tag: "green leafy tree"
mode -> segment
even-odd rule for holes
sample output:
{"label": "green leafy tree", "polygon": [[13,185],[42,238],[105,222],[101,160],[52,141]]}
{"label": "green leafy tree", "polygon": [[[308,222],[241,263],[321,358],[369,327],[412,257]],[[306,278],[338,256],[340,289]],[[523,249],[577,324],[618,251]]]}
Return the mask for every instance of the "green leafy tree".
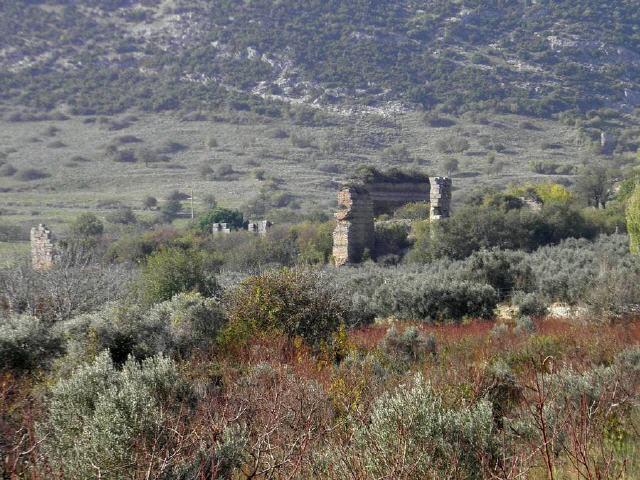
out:
{"label": "green leafy tree", "polygon": [[76,236],[86,238],[100,236],[104,231],[104,226],[101,220],[93,213],[81,213],[74,221],[71,226],[72,233]]}
{"label": "green leafy tree", "polygon": [[180,201],[175,199],[169,199],[161,206],[160,211],[163,221],[170,222],[177,217],[179,213],[182,209],[182,205]]}
{"label": "green leafy tree", "polygon": [[151,209],[155,208],[158,204],[157,198],[153,196],[146,196],[143,201],[143,205],[145,209]]}
{"label": "green leafy tree", "polygon": [[630,243],[630,251],[635,254],[640,254],[640,186],[636,186],[634,191],[629,200],[626,211],[626,220]]}
{"label": "green leafy tree", "polygon": [[137,219],[131,208],[125,206],[120,208],[114,212],[110,213],[107,217],[107,221],[111,223],[121,224],[125,225],[137,223]]}
{"label": "green leafy tree", "polygon": [[609,173],[605,167],[599,166],[588,166],[583,169],[577,178],[575,187],[577,193],[589,206],[593,206],[597,208],[606,208],[609,195],[610,179]]}
{"label": "green leafy tree", "polygon": [[235,228],[242,228],[244,221],[243,215],[240,211],[228,209],[221,207],[215,207],[199,217],[197,223],[199,229],[204,232],[208,232],[210,230],[212,223],[226,223]]}
{"label": "green leafy tree", "polygon": [[449,176],[458,171],[459,167],[459,163],[458,159],[454,158],[447,158],[443,163],[443,167],[448,177]]}

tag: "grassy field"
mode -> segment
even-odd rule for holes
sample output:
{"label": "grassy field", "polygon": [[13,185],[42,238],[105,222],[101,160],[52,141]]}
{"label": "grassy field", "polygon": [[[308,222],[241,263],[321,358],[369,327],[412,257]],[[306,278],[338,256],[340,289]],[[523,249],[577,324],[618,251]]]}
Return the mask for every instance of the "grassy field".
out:
{"label": "grassy field", "polygon": [[[194,191],[196,211],[204,210],[203,197],[212,193],[221,205],[241,208],[272,178],[280,179],[278,189],[294,196],[288,207],[300,211],[318,210],[329,213],[333,210],[336,187],[360,165],[371,164],[385,168],[393,166],[418,169],[433,175],[445,174],[443,162],[453,157],[459,160],[459,170],[454,176],[454,203],[475,188],[486,186],[503,187],[514,182],[548,180],[552,177],[531,173],[530,161],[550,161],[563,165],[578,164],[590,154],[581,144],[576,130],[551,120],[532,120],[516,116],[493,116],[489,119],[453,119],[454,124],[445,128],[429,127],[418,112],[399,115],[393,119],[376,116],[330,117],[320,126],[301,126],[284,119],[267,119],[223,112],[187,122],[176,114],[145,115],[139,114],[111,118],[75,117],[62,121],[16,122],[0,121],[0,158],[6,170],[11,165],[17,173],[0,177],[0,225],[20,226],[23,237],[30,225],[44,222],[63,233],[68,222],[80,212],[90,210],[103,215],[120,203],[141,211],[143,198],[149,194],[161,200],[172,190]],[[24,180],[30,168],[48,175],[40,179]],[[144,154],[152,160],[163,160],[144,164]]]}

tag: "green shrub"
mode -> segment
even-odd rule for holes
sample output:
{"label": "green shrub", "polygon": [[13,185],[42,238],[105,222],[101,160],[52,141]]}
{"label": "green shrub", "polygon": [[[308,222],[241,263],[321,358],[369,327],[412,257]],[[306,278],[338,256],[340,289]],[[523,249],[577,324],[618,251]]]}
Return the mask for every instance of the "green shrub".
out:
{"label": "green shrub", "polygon": [[75,219],[71,225],[71,231],[75,236],[84,238],[97,236],[102,234],[104,230],[103,222],[98,219],[96,215],[92,213],[82,213]]}
{"label": "green shrub", "polygon": [[[423,262],[446,256],[451,258],[462,259],[479,250],[492,248],[532,250],[541,246],[557,243],[566,238],[594,238],[597,232],[596,226],[582,215],[580,211],[570,205],[554,204],[545,205],[541,212],[534,212],[528,209],[520,208],[508,199],[499,199],[495,197],[482,198],[483,206],[468,205],[456,210],[449,219],[431,225],[426,229],[416,231],[416,247],[410,256],[410,260]],[[501,208],[488,202],[500,201]]]}
{"label": "green shrub", "polygon": [[62,351],[61,339],[56,330],[52,329],[51,325],[47,325],[35,317],[25,315],[0,316],[0,369],[28,370],[39,367]]}
{"label": "green shrub", "polygon": [[518,334],[530,334],[536,332],[536,326],[531,317],[525,315],[517,317],[514,332]]}
{"label": "green shrub", "polygon": [[501,300],[508,297],[514,289],[523,290],[528,290],[533,287],[534,277],[531,267],[526,262],[526,255],[522,252],[507,251],[492,249],[474,253],[467,260],[467,275],[470,280],[490,285],[496,289]]}
{"label": "green shrub", "polygon": [[333,221],[323,223],[307,222],[292,227],[292,233],[295,237],[295,240],[298,252],[297,262],[307,264],[324,264],[328,263],[332,254],[333,240],[332,235],[335,225]]}
{"label": "green shrub", "polygon": [[398,209],[394,213],[394,217],[401,219],[424,220],[429,218],[429,203],[425,202],[412,202],[404,205]]}
{"label": "green shrub", "polygon": [[173,199],[169,199],[165,202],[164,202],[160,208],[161,219],[167,222],[171,222],[174,218],[175,219],[182,210],[182,203],[178,200]]}
{"label": "green shrub", "polygon": [[547,304],[539,294],[532,293],[516,292],[513,296],[512,301],[518,310],[518,314],[521,316],[542,317],[546,315],[547,311]]}
{"label": "green shrub", "polygon": [[194,291],[206,296],[216,295],[218,288],[209,260],[212,259],[204,252],[199,252],[174,248],[167,248],[153,253],[149,256],[141,274],[140,285],[142,299],[147,303],[151,304],[169,300],[178,293]]}
{"label": "green shrub", "polygon": [[375,245],[374,250],[376,258],[386,255],[402,255],[411,243],[408,241],[409,229],[406,225],[390,223],[376,223],[375,228]]}
{"label": "green shrub", "polygon": [[309,344],[317,345],[321,342],[330,340],[332,334],[342,322],[348,323],[348,310],[319,274],[300,269],[284,269],[266,273],[248,278],[238,287],[227,295],[229,325],[223,335],[223,339],[228,343],[237,339],[241,341],[258,332],[263,333],[276,332],[285,334],[291,338],[299,336],[305,339]]}
{"label": "green shrub", "polygon": [[17,171],[17,169],[12,165],[8,163],[7,163],[0,166],[0,176],[5,177],[9,177],[14,175]]}
{"label": "green shrub", "polygon": [[111,213],[106,216],[106,220],[111,223],[126,225],[133,224],[137,223],[137,218],[130,207],[121,207],[116,211]]}
{"label": "green shrub", "polygon": [[504,323],[496,323],[491,329],[489,333],[492,339],[499,341],[508,336],[509,332],[509,327]]}
{"label": "green shrub", "polygon": [[186,464],[177,464],[170,478],[180,479],[201,478],[215,478],[228,479],[233,478],[233,472],[247,460],[245,450],[248,443],[248,432],[244,426],[235,425],[224,428],[220,437],[216,442],[214,446],[204,445],[195,453],[194,458]]}
{"label": "green shrub", "polygon": [[157,198],[153,196],[146,196],[143,200],[143,207],[146,209],[150,209],[155,208],[158,204]]}
{"label": "green shrub", "polygon": [[629,234],[630,248],[631,252],[636,255],[640,254],[640,186],[636,186],[629,198],[626,210],[626,220],[627,230]]}
{"label": "green shrub", "polygon": [[95,479],[97,471],[112,478],[132,478],[135,466],[135,456],[134,441],[160,442],[159,447],[167,437],[160,434],[161,424],[171,407],[172,401],[180,398],[186,391],[171,360],[161,357],[146,359],[140,364],[132,359],[126,362],[121,372],[116,369],[107,353],[102,353],[92,363],[83,365],[76,369],[69,378],[58,381],[51,389],[49,403],[49,414],[46,421],[41,427],[46,439],[44,447],[52,466],[78,479]]}
{"label": "green shrub", "polygon": [[374,303],[373,307],[379,315],[393,315],[402,319],[432,321],[459,321],[466,317],[488,318],[492,317],[498,301],[497,292],[489,285],[466,282],[443,282],[436,279],[423,279],[416,277],[393,283],[386,283],[376,290],[372,300]]}
{"label": "green shrub", "polygon": [[20,170],[16,173],[15,178],[22,181],[33,181],[42,179],[51,176],[47,172],[34,168],[29,168]]}

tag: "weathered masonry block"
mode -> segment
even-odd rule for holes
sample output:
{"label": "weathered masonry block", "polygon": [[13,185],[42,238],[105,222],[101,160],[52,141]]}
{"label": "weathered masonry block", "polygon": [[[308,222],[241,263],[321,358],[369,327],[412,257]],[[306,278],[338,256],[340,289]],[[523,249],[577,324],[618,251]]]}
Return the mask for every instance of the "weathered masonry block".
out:
{"label": "weathered masonry block", "polygon": [[409,203],[418,202],[427,202],[430,196],[430,186],[429,177],[425,174],[417,172],[404,172],[396,169],[392,169],[386,172],[382,172],[374,168],[368,168],[357,175],[356,180],[369,192],[373,205],[374,215],[389,214]]}
{"label": "weathered masonry block", "polygon": [[30,234],[32,267],[34,270],[41,271],[47,270],[53,267],[55,262],[55,248],[53,236],[50,230],[43,224],[39,224],[38,227],[32,227]]}
{"label": "weathered masonry block", "polygon": [[259,221],[253,221],[248,223],[247,230],[252,233],[255,233],[259,235],[267,235],[268,231],[272,226],[271,222],[267,220],[263,220]]}
{"label": "weathered masonry block", "polygon": [[215,234],[230,234],[232,230],[230,226],[226,223],[213,223],[212,226],[212,233]]}
{"label": "weathered masonry block", "polygon": [[432,221],[450,217],[451,194],[452,190],[452,182],[450,178],[446,177],[435,177],[431,179],[430,204],[430,218]]}
{"label": "weathered masonry block", "polygon": [[362,261],[366,251],[372,251],[375,245],[374,222],[373,202],[368,191],[361,187],[351,185],[343,187],[338,193],[338,204],[340,209],[335,215],[337,221],[333,236],[333,256],[335,264],[339,266]]}

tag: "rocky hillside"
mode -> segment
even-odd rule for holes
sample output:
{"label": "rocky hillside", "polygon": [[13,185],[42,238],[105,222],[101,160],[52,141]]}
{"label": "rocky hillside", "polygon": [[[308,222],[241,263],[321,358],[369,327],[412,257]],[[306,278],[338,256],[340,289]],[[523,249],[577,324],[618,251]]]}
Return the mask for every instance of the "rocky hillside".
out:
{"label": "rocky hillside", "polygon": [[281,102],[313,104],[341,112],[365,109],[392,112],[420,105],[445,111],[486,110],[544,116],[560,111],[609,107],[622,110],[640,105],[640,4],[634,0],[521,0],[508,2],[497,0],[348,0],[142,0],[16,0],[0,3],[0,101],[44,109],[64,107],[74,113],[117,113],[133,106],[149,110],[204,109],[225,105],[235,109],[250,109],[277,116]]}

